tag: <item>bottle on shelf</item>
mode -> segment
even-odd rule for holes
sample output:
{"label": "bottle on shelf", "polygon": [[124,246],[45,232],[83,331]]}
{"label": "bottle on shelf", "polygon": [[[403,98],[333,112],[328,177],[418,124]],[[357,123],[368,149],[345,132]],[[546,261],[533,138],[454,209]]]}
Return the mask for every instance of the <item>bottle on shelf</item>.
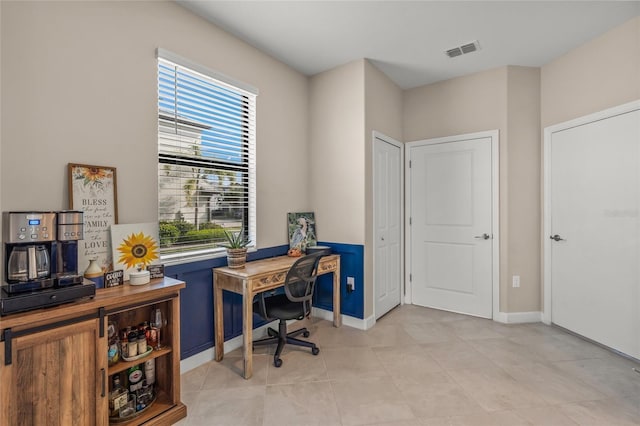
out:
{"label": "bottle on shelf", "polygon": [[139,355],[141,355],[147,352],[147,342],[145,333],[143,330],[139,330],[137,336],[137,350]]}
{"label": "bottle on shelf", "polygon": [[133,393],[142,387],[143,383],[142,384],[144,374],[141,368],[140,364],[133,366],[127,370],[128,383],[129,393]]}
{"label": "bottle on shelf", "polygon": [[147,384],[152,385],[155,383],[155,359],[150,359],[145,361],[145,377]]}
{"label": "bottle on shelf", "polygon": [[137,331],[130,331],[127,337],[128,341],[127,350],[127,356],[131,358],[137,355],[138,355]]}
{"label": "bottle on shelf", "polygon": [[120,409],[124,407],[127,403],[128,397],[128,393],[126,389],[122,386],[120,379],[120,374],[113,375],[112,389],[109,395],[109,415],[112,417],[116,417],[119,415]]}
{"label": "bottle on shelf", "polygon": [[162,348],[161,341],[161,330],[167,325],[167,321],[165,316],[160,308],[155,307],[155,305],[152,307],[150,324],[157,334],[157,343],[154,349],[158,350]]}

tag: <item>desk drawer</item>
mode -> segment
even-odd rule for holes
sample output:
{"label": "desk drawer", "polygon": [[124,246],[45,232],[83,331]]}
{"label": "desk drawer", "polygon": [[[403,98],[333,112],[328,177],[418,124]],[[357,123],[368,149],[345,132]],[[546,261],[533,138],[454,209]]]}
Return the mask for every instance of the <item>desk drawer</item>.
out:
{"label": "desk drawer", "polygon": [[318,275],[328,272],[337,270],[337,261],[338,260],[334,259],[329,261],[321,262],[318,267]]}
{"label": "desk drawer", "polygon": [[286,271],[282,271],[260,277],[253,281],[253,291],[258,292],[265,291],[269,289],[275,288],[283,284],[285,281],[287,273]]}

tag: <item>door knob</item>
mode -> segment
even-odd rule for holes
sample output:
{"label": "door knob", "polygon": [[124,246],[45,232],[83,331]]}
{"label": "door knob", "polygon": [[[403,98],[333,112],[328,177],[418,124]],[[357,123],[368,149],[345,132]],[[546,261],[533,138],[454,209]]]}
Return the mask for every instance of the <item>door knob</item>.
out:
{"label": "door knob", "polygon": [[483,234],[479,236],[476,236],[473,238],[477,239],[481,239],[486,240],[490,238],[490,235],[486,233]]}
{"label": "door knob", "polygon": [[558,234],[554,234],[556,235],[550,236],[550,240],[551,239],[555,241],[563,241],[566,239],[561,238]]}

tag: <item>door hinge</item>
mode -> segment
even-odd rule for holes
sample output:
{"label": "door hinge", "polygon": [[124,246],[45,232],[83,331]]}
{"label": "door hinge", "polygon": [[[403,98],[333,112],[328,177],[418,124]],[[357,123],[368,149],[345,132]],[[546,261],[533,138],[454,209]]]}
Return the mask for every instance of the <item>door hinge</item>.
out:
{"label": "door hinge", "polygon": [[410,159],[409,161],[409,168],[413,167],[412,166],[412,163]]}
{"label": "door hinge", "polygon": [[409,221],[409,225],[412,225],[412,219],[410,216]]}
{"label": "door hinge", "polygon": [[412,282],[412,275],[410,272],[409,281]]}

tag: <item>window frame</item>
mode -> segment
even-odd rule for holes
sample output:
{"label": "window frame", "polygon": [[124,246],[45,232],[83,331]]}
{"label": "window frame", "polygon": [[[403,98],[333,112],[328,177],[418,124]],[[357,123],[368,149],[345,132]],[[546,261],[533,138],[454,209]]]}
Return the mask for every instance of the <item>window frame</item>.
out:
{"label": "window frame", "polygon": [[[243,112],[242,123],[241,127],[246,135],[240,149],[241,162],[225,161],[219,158],[199,156],[197,163],[205,165],[210,163],[211,169],[235,172],[246,178],[240,184],[242,191],[240,201],[243,206],[243,212],[242,225],[245,230],[247,237],[251,242],[248,248],[252,251],[255,247],[257,230],[256,209],[256,166],[255,162],[256,144],[256,113],[258,89],[207,68],[164,49],[158,48],[156,54],[157,61],[156,70],[159,74],[161,61],[185,69],[191,73],[201,74],[205,78],[214,80],[214,84],[231,91],[240,96],[247,105]],[[160,107],[160,98],[157,97],[157,124],[158,173],[162,165],[169,165],[183,167],[194,167],[194,157],[187,154],[161,152],[160,143],[162,133],[161,128],[163,121],[171,125],[182,124],[176,115],[165,113]],[[168,251],[166,247],[160,248],[160,257],[162,262],[166,264],[178,264],[198,260],[223,256],[225,252],[224,247],[219,244],[213,247],[185,249],[180,251]],[[158,218],[160,221],[160,178],[158,174]],[[160,89],[159,77],[156,81],[158,92]],[[206,219],[211,222],[211,211]]]}

